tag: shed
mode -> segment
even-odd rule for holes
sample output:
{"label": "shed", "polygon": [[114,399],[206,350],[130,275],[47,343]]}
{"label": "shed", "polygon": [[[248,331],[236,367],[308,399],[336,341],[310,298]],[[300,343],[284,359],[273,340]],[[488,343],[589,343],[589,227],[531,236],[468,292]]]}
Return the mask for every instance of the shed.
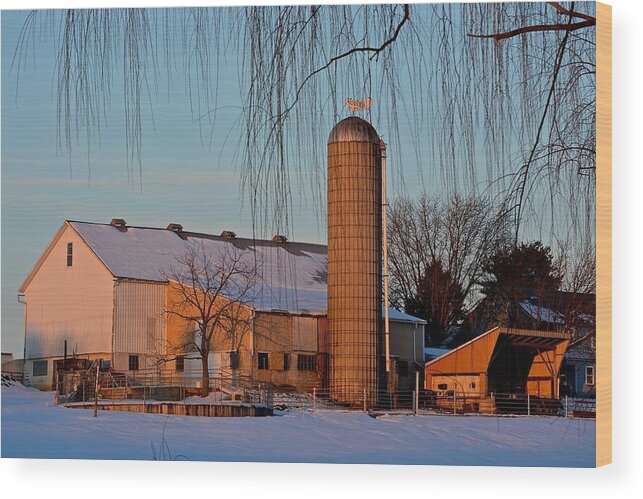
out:
{"label": "shed", "polygon": [[570,338],[570,334],[561,332],[495,327],[487,332],[426,364],[425,369],[425,389],[440,393],[449,392],[461,397],[478,400],[482,411],[484,405],[481,401],[488,401],[495,395],[527,395],[547,399],[559,399],[559,372]]}

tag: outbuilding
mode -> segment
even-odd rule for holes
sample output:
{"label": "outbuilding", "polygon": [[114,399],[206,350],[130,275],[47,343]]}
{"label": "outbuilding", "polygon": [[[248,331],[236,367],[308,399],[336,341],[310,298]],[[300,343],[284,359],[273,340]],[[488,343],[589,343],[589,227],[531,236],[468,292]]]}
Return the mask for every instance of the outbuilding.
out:
{"label": "outbuilding", "polygon": [[445,399],[452,406],[451,398],[461,406],[465,404],[473,404],[482,412],[494,412],[496,397],[515,398],[528,395],[540,400],[555,400],[559,398],[559,372],[570,338],[569,333],[500,327],[496,327],[451,351],[425,364],[425,389],[434,392],[438,400]]}

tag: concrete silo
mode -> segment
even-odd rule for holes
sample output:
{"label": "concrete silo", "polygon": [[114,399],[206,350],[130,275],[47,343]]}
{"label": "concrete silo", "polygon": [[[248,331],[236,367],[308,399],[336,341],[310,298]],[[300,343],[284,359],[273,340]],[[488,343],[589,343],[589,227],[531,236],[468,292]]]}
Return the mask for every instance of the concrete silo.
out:
{"label": "concrete silo", "polygon": [[331,131],[328,142],[328,315],[330,339],[330,390],[332,399],[353,404],[363,404],[365,389],[369,406],[377,401],[378,367],[381,345],[382,269],[382,183],[380,138],[374,128],[366,121],[357,117],[350,117],[339,122]]}

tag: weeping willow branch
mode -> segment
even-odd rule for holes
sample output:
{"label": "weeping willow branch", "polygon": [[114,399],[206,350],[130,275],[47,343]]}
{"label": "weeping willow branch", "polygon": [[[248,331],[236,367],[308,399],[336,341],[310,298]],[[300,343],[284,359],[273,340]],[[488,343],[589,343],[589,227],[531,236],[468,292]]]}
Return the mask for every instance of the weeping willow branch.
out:
{"label": "weeping willow branch", "polygon": [[[520,224],[537,238],[540,232],[573,232],[578,239],[593,239],[595,174],[595,19],[593,3],[582,3],[582,13],[572,3],[518,3],[413,5],[352,5],[166,9],[75,9],[39,15],[37,10],[27,15],[16,53],[16,67],[20,70],[39,22],[52,32],[47,35],[58,52],[54,84],[57,95],[59,148],[70,153],[83,138],[87,149],[98,140],[112,104],[123,108],[123,138],[130,182],[141,183],[144,166],[144,132],[154,131],[154,106],[161,84],[179,73],[204,145],[211,148],[221,100],[232,98],[223,92],[222,80],[237,77],[241,111],[229,126],[229,135],[239,137],[233,161],[241,177],[241,200],[249,203],[256,234],[283,233],[293,236],[295,211],[314,205],[321,233],[325,226],[325,142],[332,125],[347,114],[344,99],[371,97],[374,101],[365,115],[390,143],[392,195],[408,196],[422,191],[445,196],[481,193],[508,209],[520,200]],[[480,37],[495,39],[503,43],[483,43]]]}

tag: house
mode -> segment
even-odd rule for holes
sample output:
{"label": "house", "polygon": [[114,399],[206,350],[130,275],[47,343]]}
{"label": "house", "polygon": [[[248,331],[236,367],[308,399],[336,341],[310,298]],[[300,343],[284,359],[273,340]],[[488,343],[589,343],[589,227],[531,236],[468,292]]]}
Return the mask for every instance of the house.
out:
{"label": "house", "polygon": [[584,398],[596,398],[596,332],[591,332],[570,344],[567,350],[561,370],[561,392],[565,395]]}
{"label": "house", "polygon": [[[169,313],[176,308],[177,296],[170,273],[189,249],[197,245],[214,259],[229,248],[244,258],[261,261],[261,273],[251,297],[238,307],[247,325],[239,341],[233,346],[230,337],[218,329],[209,355],[209,367],[222,378],[232,374],[301,391],[326,387],[330,352],[326,314],[327,286],[327,253],[324,245],[288,242],[283,236],[269,241],[238,238],[232,231],[225,231],[219,236],[184,231],[180,224],[170,224],[165,228],[133,227],[121,219],[113,219],[109,224],[69,221],[64,222],[19,289],[19,299],[25,306],[25,346],[24,383],[43,389],[51,389],[56,383],[56,374],[65,356],[92,360],[101,359],[103,367],[132,375],[144,371],[170,371],[182,382],[196,386],[201,378],[199,354],[184,347],[186,335],[197,334],[193,322]],[[391,310],[391,353],[401,374],[400,380],[412,379],[418,363],[423,361],[424,320]]]}
{"label": "house", "polygon": [[496,326],[512,327],[553,331],[563,331],[571,334],[574,340],[596,330],[596,299],[595,294],[569,292],[554,290],[512,289],[513,301],[506,297],[502,300],[492,297],[485,297],[467,317],[463,329],[469,333],[469,340]]}

